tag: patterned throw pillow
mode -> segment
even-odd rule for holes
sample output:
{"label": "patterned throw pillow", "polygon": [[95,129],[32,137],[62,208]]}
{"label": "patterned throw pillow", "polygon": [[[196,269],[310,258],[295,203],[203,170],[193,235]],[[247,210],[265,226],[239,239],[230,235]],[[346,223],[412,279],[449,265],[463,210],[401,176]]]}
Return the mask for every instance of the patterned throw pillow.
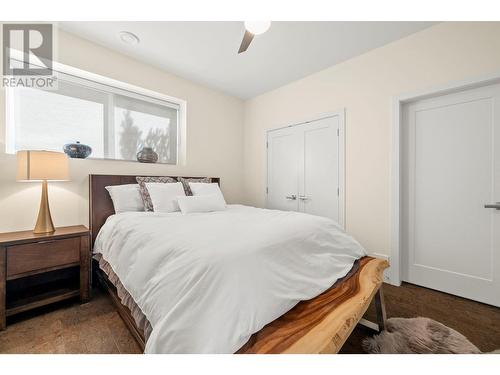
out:
{"label": "patterned throw pillow", "polygon": [[211,178],[206,177],[204,178],[185,178],[179,177],[179,181],[182,182],[185,192],[186,196],[191,196],[193,195],[191,190],[189,186],[189,182],[198,183],[210,183],[212,182]]}
{"label": "patterned throw pillow", "polygon": [[139,186],[139,191],[143,200],[144,204],[145,211],[153,211],[153,206],[150,195],[146,187],[145,183],[174,183],[178,182],[176,178],[168,177],[136,177],[136,181],[138,182]]}

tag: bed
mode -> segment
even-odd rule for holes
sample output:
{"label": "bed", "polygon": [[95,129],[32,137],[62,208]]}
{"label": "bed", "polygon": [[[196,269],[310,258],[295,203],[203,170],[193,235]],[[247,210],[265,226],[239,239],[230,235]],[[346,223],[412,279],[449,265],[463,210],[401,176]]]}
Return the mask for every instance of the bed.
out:
{"label": "bed", "polygon": [[[388,266],[386,261],[365,256],[349,236],[332,228],[328,220],[295,213],[259,209],[237,205],[229,206],[225,212],[192,216],[169,214],[132,213],[114,215],[113,205],[105,186],[135,183],[135,176],[111,175],[90,175],[90,225],[92,245],[98,249],[93,265],[94,277],[109,293],[121,316],[141,347],[148,353],[181,352],[240,353],[337,353],[356,325],[360,322],[371,301],[375,299],[378,328],[384,328],[385,316],[381,287],[383,270]],[[183,249],[186,243],[196,246],[167,257],[157,252],[158,244]],[[325,258],[325,236],[346,251]],[[265,245],[254,246],[258,251],[245,251],[256,241],[246,234],[245,226],[250,226],[254,238],[265,240]],[[295,237],[285,248],[280,243],[280,237]],[[305,259],[299,246],[310,246],[310,252]],[[231,227],[231,232],[218,231],[223,227]],[[214,251],[210,257],[202,256],[208,251]],[[220,183],[219,178],[212,178],[212,182]],[[193,239],[191,233],[202,233]],[[289,232],[290,227],[302,229]],[[241,244],[240,237],[248,241]]]}

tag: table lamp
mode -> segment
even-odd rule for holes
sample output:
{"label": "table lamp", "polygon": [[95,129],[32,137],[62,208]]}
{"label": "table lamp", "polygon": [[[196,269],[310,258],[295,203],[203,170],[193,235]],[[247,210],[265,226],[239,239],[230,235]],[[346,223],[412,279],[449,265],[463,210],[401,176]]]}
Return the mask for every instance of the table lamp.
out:
{"label": "table lamp", "polygon": [[42,181],[42,189],[40,205],[37,222],[33,231],[35,234],[50,233],[55,231],[49,207],[47,181],[62,181],[69,180],[68,165],[68,160],[66,155],[62,153],[49,151],[17,151],[17,181]]}

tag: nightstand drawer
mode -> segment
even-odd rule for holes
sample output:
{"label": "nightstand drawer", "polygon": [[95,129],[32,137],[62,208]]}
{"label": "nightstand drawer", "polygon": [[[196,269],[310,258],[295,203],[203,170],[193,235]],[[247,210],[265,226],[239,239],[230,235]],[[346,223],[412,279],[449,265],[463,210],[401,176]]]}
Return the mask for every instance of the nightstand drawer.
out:
{"label": "nightstand drawer", "polygon": [[81,237],[75,237],[63,239],[43,241],[27,244],[11,246],[7,247],[7,278],[28,273],[39,270],[62,266],[70,264],[78,264],[80,260],[80,245]]}

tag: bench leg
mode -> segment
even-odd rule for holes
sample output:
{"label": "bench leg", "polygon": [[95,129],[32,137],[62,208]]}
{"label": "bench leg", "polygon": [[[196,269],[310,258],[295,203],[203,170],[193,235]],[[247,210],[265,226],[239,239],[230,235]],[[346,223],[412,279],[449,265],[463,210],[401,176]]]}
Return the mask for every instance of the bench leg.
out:
{"label": "bench leg", "polygon": [[379,332],[385,330],[386,326],[386,314],[385,303],[382,286],[381,285],[375,296],[375,303],[377,322],[379,328]]}
{"label": "bench leg", "polygon": [[386,326],[386,316],[385,303],[382,289],[382,285],[375,295],[374,298],[376,313],[376,323],[363,318],[359,322],[359,324],[366,327],[379,332],[385,330]]}

